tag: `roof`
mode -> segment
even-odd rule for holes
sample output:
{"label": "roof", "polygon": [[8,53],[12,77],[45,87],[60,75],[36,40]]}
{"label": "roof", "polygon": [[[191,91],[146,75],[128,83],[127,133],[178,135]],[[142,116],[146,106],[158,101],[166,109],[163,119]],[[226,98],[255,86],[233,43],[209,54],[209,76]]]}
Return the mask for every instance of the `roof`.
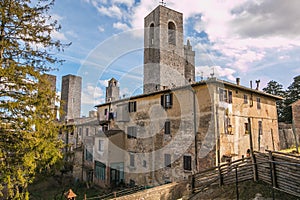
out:
{"label": "roof", "polygon": [[202,85],[213,84],[217,84],[231,87],[249,92],[265,96],[276,100],[280,100],[284,99],[282,97],[266,93],[262,91],[254,89],[249,88],[241,85],[237,85],[237,84],[215,78],[213,78],[203,81],[201,81],[191,84],[174,88],[170,89],[163,90],[157,91],[150,93],[142,94],[126,98],[117,100],[110,102],[105,103],[96,105],[95,107],[99,107],[106,106],[112,103],[115,103],[127,101],[141,98],[149,96],[157,95],[158,94],[162,94],[178,90],[189,89],[192,87],[193,88]]}

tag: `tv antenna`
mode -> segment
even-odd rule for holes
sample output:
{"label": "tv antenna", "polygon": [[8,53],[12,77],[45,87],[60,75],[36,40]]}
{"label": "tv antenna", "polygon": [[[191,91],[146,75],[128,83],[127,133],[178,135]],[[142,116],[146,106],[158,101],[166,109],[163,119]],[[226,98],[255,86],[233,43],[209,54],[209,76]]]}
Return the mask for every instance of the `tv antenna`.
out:
{"label": "tv antenna", "polygon": [[161,2],[159,2],[162,6],[166,6],[166,2],[165,4],[164,0],[161,0]]}
{"label": "tv antenna", "polygon": [[215,73],[214,70],[214,66],[213,68],[213,72],[210,74],[212,79],[213,78],[214,78]]}

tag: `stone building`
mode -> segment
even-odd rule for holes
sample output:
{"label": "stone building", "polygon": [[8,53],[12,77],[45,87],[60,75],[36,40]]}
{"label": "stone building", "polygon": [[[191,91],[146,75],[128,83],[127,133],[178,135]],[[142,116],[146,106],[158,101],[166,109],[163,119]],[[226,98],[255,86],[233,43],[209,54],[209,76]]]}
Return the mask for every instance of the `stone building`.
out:
{"label": "stone building", "polygon": [[[265,149],[278,150],[279,146],[276,101],[278,97],[228,82],[215,79],[212,79],[189,85],[150,93],[103,104],[97,106],[99,116],[103,131],[117,130],[126,132],[124,155],[126,155],[124,160],[125,182],[141,185],[154,185],[187,179],[189,175],[204,169],[215,166],[222,162],[242,158],[251,147],[257,151],[264,151]],[[105,118],[104,114],[109,110],[115,118]]]}
{"label": "stone building", "polygon": [[60,118],[61,121],[78,118],[80,117],[81,107],[81,98],[82,82],[82,78],[78,76],[72,75],[67,75],[62,77],[61,93],[61,97],[63,110],[62,116]]}
{"label": "stone building", "polygon": [[[90,164],[94,167],[94,179],[96,164],[102,173],[102,179],[92,181],[101,186],[110,184],[112,179],[110,174],[122,174],[122,178],[126,184],[149,185],[154,185],[184,180],[192,174],[227,161],[238,159],[246,156],[249,149],[260,151],[267,149],[279,150],[278,125],[276,107],[276,101],[280,98],[258,90],[241,86],[238,78],[236,84],[212,78],[205,81],[195,82],[194,53],[189,42],[183,46],[183,33],[182,14],[163,6],[157,6],[145,19],[144,80],[144,94],[139,95],[124,99],[116,99],[96,106],[98,113],[98,118],[101,130],[98,136],[93,137],[93,157]],[[106,159],[95,155],[102,144],[108,143],[110,141],[109,145],[103,147],[101,156],[113,153],[124,155],[122,160],[120,156],[116,161],[111,162]],[[117,138],[112,139],[110,133],[119,133]],[[117,168],[114,163],[119,163]],[[120,141],[117,145],[114,141]],[[116,176],[120,182],[120,176]]]}

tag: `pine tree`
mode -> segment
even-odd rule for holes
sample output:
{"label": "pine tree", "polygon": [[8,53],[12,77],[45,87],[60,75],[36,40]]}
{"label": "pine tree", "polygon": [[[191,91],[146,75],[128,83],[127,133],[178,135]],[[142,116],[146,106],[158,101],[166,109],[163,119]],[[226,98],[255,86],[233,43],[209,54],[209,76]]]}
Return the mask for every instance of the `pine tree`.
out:
{"label": "pine tree", "polygon": [[[283,90],[283,86],[277,82],[273,80],[271,80],[263,90],[265,92],[270,94],[279,96],[284,97],[286,96],[286,92]],[[284,100],[279,100],[276,102],[278,117],[278,121],[281,122],[285,121],[284,114],[285,103]]]}
{"label": "pine tree", "polygon": [[54,40],[51,36],[52,31],[58,31],[60,27],[49,15],[49,11],[54,4],[54,0],[39,0],[35,1],[27,0],[1,0],[0,5],[0,111],[1,122],[0,127],[0,191],[4,191],[1,198],[14,199],[29,199],[29,195],[27,189],[28,184],[32,183],[37,173],[48,169],[61,158],[60,148],[61,144],[58,138],[58,131],[55,122],[55,113],[52,106],[56,96],[48,81],[43,75],[57,66],[62,61],[55,57],[54,53],[61,50],[68,45],[64,45],[59,41]]}

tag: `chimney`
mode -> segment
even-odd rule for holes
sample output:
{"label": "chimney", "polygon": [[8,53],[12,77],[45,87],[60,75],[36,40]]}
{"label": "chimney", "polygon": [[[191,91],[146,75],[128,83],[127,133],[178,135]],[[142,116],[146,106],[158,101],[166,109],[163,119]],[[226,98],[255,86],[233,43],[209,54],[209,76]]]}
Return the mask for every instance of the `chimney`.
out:
{"label": "chimney", "polygon": [[252,90],[252,79],[250,82],[250,87]]}
{"label": "chimney", "polygon": [[256,90],[260,90],[259,89],[260,80],[256,80]]}
{"label": "chimney", "polygon": [[240,78],[236,78],[236,84],[239,85],[240,85]]}

